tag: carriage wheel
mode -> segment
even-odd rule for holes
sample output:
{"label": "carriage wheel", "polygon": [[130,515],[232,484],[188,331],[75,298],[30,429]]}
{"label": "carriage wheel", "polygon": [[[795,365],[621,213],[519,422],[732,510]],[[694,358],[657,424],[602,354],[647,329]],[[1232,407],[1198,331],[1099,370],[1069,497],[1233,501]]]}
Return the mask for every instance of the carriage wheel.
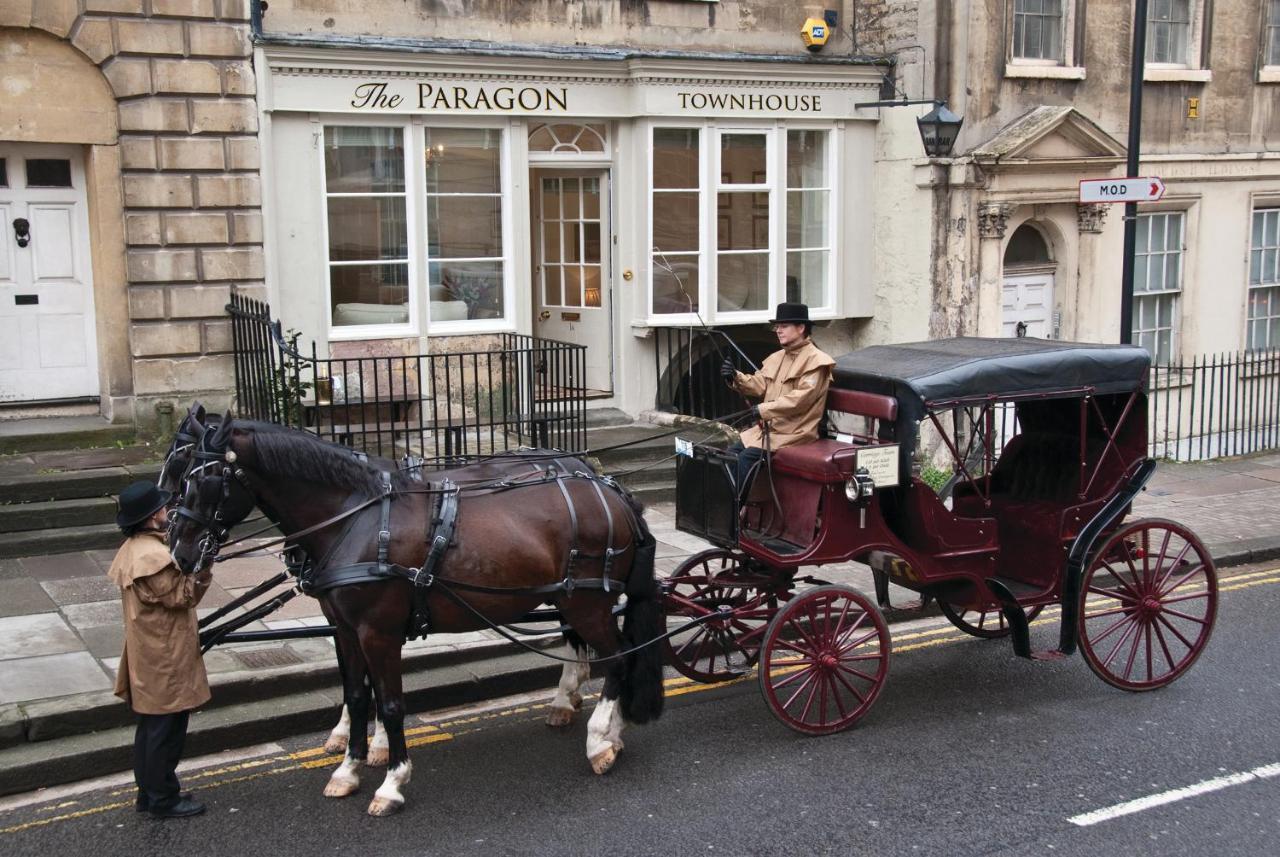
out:
{"label": "carriage wheel", "polygon": [[830,734],[850,727],[870,709],[884,684],[889,667],[890,635],[881,613],[869,599],[850,587],[831,585],[807,590],[783,606],[770,624],[764,639],[759,674],[760,689],[774,715],[790,728],[808,735]]}
{"label": "carriage wheel", "polygon": [[1090,668],[1107,683],[1119,688],[1134,691],[1150,690],[1169,684],[1189,669],[1207,645],[1217,612],[1217,576],[1211,558],[1199,539],[1185,527],[1170,521],[1149,519],[1133,522],[1114,533],[1097,552],[1085,576],[1081,593],[1079,628],[1081,649]]}
{"label": "carriage wheel", "polygon": [[[939,598],[938,604],[946,618],[957,628],[973,636],[989,639],[1006,637],[1010,632],[1007,621],[1003,613],[998,607],[987,610],[957,607]],[[1033,621],[1043,609],[1043,605],[1036,605],[1026,612],[1028,622]]]}
{"label": "carriage wheel", "polygon": [[750,569],[743,554],[721,549],[712,549],[695,555],[684,562],[662,584],[664,606],[669,630],[694,619],[709,616],[715,617],[661,641],[667,662],[685,677],[701,683],[716,683],[736,678],[749,671],[758,659],[761,639],[777,607],[779,594],[789,586],[791,581]]}

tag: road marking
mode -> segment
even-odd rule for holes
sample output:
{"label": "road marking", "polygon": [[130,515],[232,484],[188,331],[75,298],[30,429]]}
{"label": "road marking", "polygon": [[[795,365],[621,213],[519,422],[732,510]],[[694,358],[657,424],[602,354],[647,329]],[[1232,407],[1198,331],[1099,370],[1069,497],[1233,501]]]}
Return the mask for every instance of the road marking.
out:
{"label": "road marking", "polygon": [[1280,776],[1280,763],[1274,763],[1247,771],[1214,778],[1195,784],[1144,797],[1072,817],[1067,820],[1078,826],[1088,826],[1230,787],[1258,780]]}
{"label": "road marking", "polygon": [[[450,741],[460,736],[481,731],[499,719],[531,714],[541,718],[540,711],[549,707],[551,690],[521,695],[517,704],[490,701],[471,707],[440,716],[425,725],[405,729],[407,743],[410,748]],[[199,783],[202,788],[211,788],[295,771],[326,767],[340,763],[342,756],[324,754],[322,746],[281,754],[278,745],[265,745],[271,752],[260,758],[191,772],[183,779],[208,781]],[[891,652],[895,654],[976,639],[946,623],[928,630],[915,631],[927,618],[910,622],[911,633],[893,636]],[[132,806],[132,788],[114,790],[107,797],[116,798],[127,793],[131,799],[84,808],[0,829],[0,835],[7,834]],[[664,679],[665,695],[671,697],[714,690],[747,682],[757,677],[754,668],[740,677],[715,684],[700,684],[683,677]],[[1280,582],[1280,567],[1219,578],[1219,592]],[[1050,605],[1030,626],[1035,627],[1052,622],[1061,609]],[[1280,773],[1280,764],[1249,771],[1250,778],[1275,776]],[[0,809],[13,809],[33,802],[19,795],[12,805]],[[70,807],[73,803],[64,803],[36,810],[48,811]],[[590,701],[598,698],[598,694],[587,694],[583,699]],[[231,773],[240,775],[221,779],[212,779]],[[117,782],[130,775],[113,775]],[[86,790],[86,784],[79,784],[78,793]],[[252,755],[242,750],[238,758]],[[1089,603],[1104,599],[1094,596]],[[902,641],[920,641],[900,645]],[[205,759],[218,759],[216,754]]]}

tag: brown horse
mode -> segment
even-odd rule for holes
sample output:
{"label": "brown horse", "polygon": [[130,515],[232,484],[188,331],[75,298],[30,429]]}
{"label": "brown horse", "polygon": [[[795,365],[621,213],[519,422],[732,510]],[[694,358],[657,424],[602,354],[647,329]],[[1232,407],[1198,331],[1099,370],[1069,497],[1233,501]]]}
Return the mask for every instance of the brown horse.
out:
{"label": "brown horse", "polygon": [[[604,689],[588,726],[587,755],[596,773],[609,771],[623,745],[620,736],[624,722],[643,723],[660,716],[662,704],[661,654],[650,644],[665,631],[653,569],[653,542],[635,501],[621,489],[588,470],[569,472],[553,466],[531,478],[482,483],[454,490],[383,472],[309,435],[262,424],[228,419],[204,433],[199,446],[201,461],[187,476],[183,500],[170,529],[170,544],[176,564],[187,572],[208,563],[229,530],[256,505],[274,510],[282,527],[317,562],[319,575],[375,564],[383,513],[389,517],[388,564],[408,575],[426,565],[432,533],[431,517],[441,491],[456,490],[456,529],[424,595],[433,633],[466,632],[515,621],[546,600],[553,604],[576,635],[609,662]],[[387,776],[368,809],[375,816],[399,810],[411,769],[404,737],[401,650],[413,613],[414,583],[401,575],[337,585],[321,594],[336,625],[352,734],[345,759],[331,777],[324,794],[338,798],[355,792],[367,750],[366,717],[369,690],[357,677],[367,674],[390,744]],[[585,658],[567,668],[558,698],[586,678]],[[620,631],[611,608],[624,591],[627,599]],[[389,494],[385,514],[380,497]]]}
{"label": "brown horse", "polygon": [[[535,450],[524,450],[479,459],[464,469],[421,466],[408,468],[411,477],[449,478],[464,484],[468,481],[480,482],[531,473],[550,464],[559,466],[569,472],[590,469],[580,458],[557,455],[549,459],[546,452]],[[176,431],[160,471],[158,482],[159,488],[173,493],[175,506],[180,500],[180,487],[196,460],[195,449],[207,428],[216,428],[222,421],[221,415],[208,412],[199,401],[193,403]],[[576,635],[570,632],[564,635],[575,659],[565,662],[555,699],[551,703],[546,722],[550,727],[569,726],[582,700],[579,688],[589,675],[587,647]],[[324,749],[327,754],[345,753],[350,738],[351,720],[347,707],[343,705],[337,722],[326,738]],[[385,766],[388,758],[388,740],[382,722],[374,712],[373,720],[374,731],[367,758],[369,766]],[[366,456],[368,463],[376,469],[391,472],[401,469],[395,461],[375,456]],[[262,514],[279,527],[280,520],[270,508],[261,508]],[[321,600],[321,610],[329,624],[335,624],[325,600]],[[353,449],[335,445],[333,449],[345,455],[360,457]],[[337,655],[340,676],[346,666],[339,649]],[[283,429],[273,424],[258,424],[264,430]],[[360,680],[368,683],[367,675]]]}

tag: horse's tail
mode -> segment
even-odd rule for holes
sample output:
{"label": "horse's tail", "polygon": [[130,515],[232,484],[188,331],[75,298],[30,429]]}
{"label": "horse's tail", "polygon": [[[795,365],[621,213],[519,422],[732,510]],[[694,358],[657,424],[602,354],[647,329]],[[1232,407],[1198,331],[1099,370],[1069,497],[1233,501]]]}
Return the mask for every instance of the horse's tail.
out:
{"label": "horse's tail", "polygon": [[[665,632],[665,617],[654,572],[656,540],[637,514],[638,527],[636,547],[625,589],[627,598],[622,631],[624,649],[639,648],[624,657],[620,695],[621,711],[629,723],[642,724],[661,716],[664,704],[663,663],[661,651],[655,641]],[[634,505],[635,501],[624,492],[624,497]]]}

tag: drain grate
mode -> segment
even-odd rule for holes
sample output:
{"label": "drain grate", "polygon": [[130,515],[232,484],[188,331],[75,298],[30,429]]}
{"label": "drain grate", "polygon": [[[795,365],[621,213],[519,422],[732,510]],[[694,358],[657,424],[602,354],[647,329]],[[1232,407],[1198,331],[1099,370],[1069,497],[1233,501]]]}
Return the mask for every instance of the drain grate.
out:
{"label": "drain grate", "polygon": [[247,669],[262,669],[294,665],[303,663],[303,659],[290,650],[283,649],[267,649],[234,653]]}

